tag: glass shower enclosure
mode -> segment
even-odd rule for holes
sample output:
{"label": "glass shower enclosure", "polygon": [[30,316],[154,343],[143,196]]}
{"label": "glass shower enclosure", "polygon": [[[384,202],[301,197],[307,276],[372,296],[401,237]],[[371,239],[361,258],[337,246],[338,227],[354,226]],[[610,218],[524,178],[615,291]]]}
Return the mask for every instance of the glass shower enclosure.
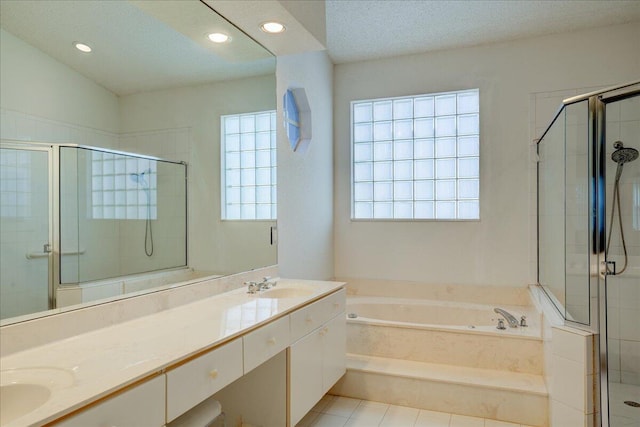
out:
{"label": "glass shower enclosure", "polygon": [[187,266],[187,175],[186,164],[141,155],[85,146],[44,144],[2,141],[0,148],[0,268],[0,315],[2,319],[38,312],[57,307],[56,300],[60,290],[111,278]]}
{"label": "glass shower enclosure", "polygon": [[599,362],[600,374],[601,418],[603,426],[618,427],[640,424],[640,162],[638,154],[640,149],[640,81],[566,99],[537,144],[538,164],[538,282],[569,325],[598,333],[600,340]]}

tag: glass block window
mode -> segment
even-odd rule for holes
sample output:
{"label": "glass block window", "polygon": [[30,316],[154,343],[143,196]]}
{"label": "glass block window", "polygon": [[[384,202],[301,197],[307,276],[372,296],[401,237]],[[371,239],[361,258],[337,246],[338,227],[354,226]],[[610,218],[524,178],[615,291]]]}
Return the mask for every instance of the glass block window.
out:
{"label": "glass block window", "polygon": [[154,160],[92,150],[88,158],[89,162],[91,196],[90,216],[95,219],[157,219],[157,162]]}
{"label": "glass block window", "polygon": [[222,220],[272,220],[276,218],[276,111],[265,111],[253,113],[221,116],[222,202]]}
{"label": "glass block window", "polygon": [[352,219],[427,219],[442,220],[479,219],[479,91],[475,89],[454,92],[438,93],[408,97],[355,101],[351,103],[352,133]]}

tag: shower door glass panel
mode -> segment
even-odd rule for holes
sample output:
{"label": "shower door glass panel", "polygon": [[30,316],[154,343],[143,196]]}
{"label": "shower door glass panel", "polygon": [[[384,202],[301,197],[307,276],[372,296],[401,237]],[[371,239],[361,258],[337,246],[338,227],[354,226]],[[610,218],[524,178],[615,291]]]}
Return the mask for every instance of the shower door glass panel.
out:
{"label": "shower door glass panel", "polygon": [[590,160],[588,129],[588,101],[583,101],[563,108],[538,144],[538,281],[563,316],[570,321],[586,324],[590,322],[590,259],[591,255],[589,234]]}
{"label": "shower door glass panel", "polygon": [[[113,152],[73,147],[61,147],[61,284],[72,284],[186,266],[186,165]],[[124,288],[123,292],[132,291]]]}
{"label": "shower door glass panel", "polygon": [[50,303],[49,293],[51,276],[50,227],[51,212],[50,207],[50,150],[0,148],[0,315],[1,319],[47,310]]}
{"label": "shower door glass panel", "polygon": [[[618,163],[612,157],[615,151],[614,143],[620,141],[625,149],[640,150],[640,96],[633,97],[606,104],[605,170],[606,174],[606,235],[608,241],[606,255],[607,262],[615,262],[616,274],[606,276],[607,326],[607,350],[609,414],[609,425],[613,427],[640,425],[640,408],[632,406],[633,402],[640,403],[640,158],[624,163],[620,171],[618,185],[620,208],[613,211],[614,193]],[[626,269],[622,271],[625,264],[625,247],[626,249]]]}

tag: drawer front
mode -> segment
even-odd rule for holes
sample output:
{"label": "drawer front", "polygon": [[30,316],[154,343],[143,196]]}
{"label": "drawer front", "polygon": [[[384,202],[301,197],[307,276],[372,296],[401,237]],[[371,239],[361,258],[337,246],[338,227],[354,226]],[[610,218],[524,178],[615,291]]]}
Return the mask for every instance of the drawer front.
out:
{"label": "drawer front", "polygon": [[324,298],[296,311],[291,314],[291,335],[292,343],[296,341],[317,328],[326,322],[345,310],[346,298],[346,290],[342,289]]}
{"label": "drawer front", "polygon": [[172,370],[167,373],[167,422],[171,421],[198,404],[238,378],[243,375],[242,354],[242,339],[239,338],[193,360]]}
{"label": "drawer front", "polygon": [[57,426],[70,427],[104,426],[133,427],[145,426],[154,427],[162,427],[165,423],[165,376],[161,375],[144,383],[104,401],[57,424]]}
{"label": "drawer front", "polygon": [[285,316],[248,334],[243,337],[244,345],[244,373],[247,373],[289,346],[290,342],[290,335],[289,316]]}

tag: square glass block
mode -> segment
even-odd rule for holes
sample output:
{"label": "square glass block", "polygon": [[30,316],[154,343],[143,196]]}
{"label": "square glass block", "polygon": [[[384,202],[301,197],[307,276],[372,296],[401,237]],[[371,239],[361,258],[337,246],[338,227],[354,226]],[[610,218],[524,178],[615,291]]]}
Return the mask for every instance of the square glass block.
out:
{"label": "square glass block", "polygon": [[471,156],[479,156],[479,138],[476,134],[475,136],[466,136],[458,137],[457,141],[458,147],[458,157]]}
{"label": "square glass block", "polygon": [[126,172],[126,162],[124,158],[120,157],[121,158],[116,159],[114,163],[115,170],[114,173],[119,174],[125,174]]}
{"label": "square glass block", "polygon": [[[271,185],[271,199],[273,204],[276,204],[277,200],[277,186],[275,185]],[[275,219],[275,216],[274,217]]]}
{"label": "square glass block", "polygon": [[389,181],[393,179],[393,173],[392,162],[374,162],[374,181]]}
{"label": "square glass block", "polygon": [[404,161],[398,161],[394,162],[394,180],[408,180],[413,179],[413,161],[409,160]]}
{"label": "square glass block", "polygon": [[435,114],[438,116],[449,115],[456,114],[456,94],[447,94],[445,95],[439,95],[435,97]]}
{"label": "square glass block", "polygon": [[115,178],[113,175],[103,176],[103,189],[108,190],[114,190],[115,188]]}
{"label": "square glass block", "polygon": [[276,205],[275,203],[271,205],[271,219],[276,219],[277,217],[277,203]]}
{"label": "square glass block", "polygon": [[414,138],[432,138],[434,135],[434,122],[433,118],[422,118],[414,120]]}
{"label": "square glass block", "polygon": [[242,204],[241,207],[241,219],[256,219],[256,213],[255,204]]}
{"label": "square glass block", "polygon": [[359,144],[354,144],[354,162],[373,161],[373,143],[361,143]]}
{"label": "square glass block", "polygon": [[436,131],[435,133],[437,137],[450,136],[456,136],[456,116],[446,116],[444,117],[436,117]]}
{"label": "square glass block", "polygon": [[414,163],[414,176],[416,180],[423,179],[434,179],[434,161],[431,159],[427,160],[416,160]]}
{"label": "square glass block", "polygon": [[250,203],[255,203],[256,201],[256,187],[252,186],[244,186],[246,187],[241,187],[241,201],[243,204]]}
{"label": "square glass block", "polygon": [[115,218],[118,219],[126,219],[126,207],[124,206],[116,206],[115,209]]}
{"label": "square glass block", "polygon": [[277,132],[273,131],[271,133],[271,147],[272,149],[276,149],[277,145],[277,138],[276,133]]}
{"label": "square glass block", "polygon": [[277,152],[275,149],[271,149],[270,151],[271,161],[271,165],[274,169],[277,165]]}
{"label": "square glass block", "polygon": [[450,202],[446,202],[436,201],[436,219],[456,219],[456,203],[452,201]]}
{"label": "square glass block", "polygon": [[276,113],[275,111],[271,111],[270,114],[270,128],[273,130],[277,129],[276,128]]}
{"label": "square glass block", "polygon": [[431,201],[416,201],[414,204],[414,218],[419,219],[431,219],[435,218],[434,212],[435,208],[435,203]]}
{"label": "square glass block", "polygon": [[374,125],[374,141],[392,140],[392,122],[375,122]]}
{"label": "square glass block", "polygon": [[368,219],[373,218],[373,202],[355,202],[354,205],[354,218],[361,219]]}
{"label": "square glass block", "polygon": [[[256,187],[256,201],[259,203],[271,203],[271,187],[266,185],[263,185],[259,187]],[[269,211],[268,215],[271,215],[271,209],[269,209]]]}
{"label": "square glass block", "polygon": [[[138,191],[136,190],[128,190],[126,193],[126,204],[131,206],[136,205],[137,205],[138,201]],[[96,201],[96,193],[93,193],[93,200]]]}
{"label": "square glass block", "polygon": [[467,201],[458,201],[458,219],[479,219],[479,200],[471,200]]}
{"label": "square glass block", "polygon": [[229,134],[238,133],[240,132],[240,118],[237,116],[227,116],[223,118],[224,122],[224,126],[225,134]]}
{"label": "square glass block", "polygon": [[479,157],[469,157],[467,158],[458,158],[458,178],[474,178],[479,177]]}
{"label": "square glass block", "polygon": [[421,97],[414,99],[414,117],[429,117],[434,116],[435,109],[434,108],[434,97]]}
{"label": "square glass block", "polygon": [[93,161],[91,164],[91,170],[92,174],[102,174],[102,161]]}
{"label": "square glass block", "polygon": [[102,206],[93,206],[93,210],[92,208],[93,214],[93,218],[103,218],[103,210]]}
{"label": "square glass block", "polygon": [[393,186],[392,182],[374,182],[374,201],[393,201]]}
{"label": "square glass block", "polygon": [[471,114],[461,115],[458,116],[458,135],[464,135],[479,134],[479,116],[476,112],[475,114]]}
{"label": "square glass block", "polygon": [[456,153],[456,138],[436,138],[436,157],[440,158],[447,157],[455,157]]}
{"label": "square glass block", "polygon": [[455,178],[456,174],[456,159],[436,159],[436,179],[451,178]]}
{"label": "square glass block", "polygon": [[384,219],[393,218],[393,203],[389,202],[374,202],[374,217],[380,219]]}
{"label": "square glass block", "polygon": [[358,103],[354,104],[353,109],[353,120],[355,123],[364,122],[371,122],[373,119],[373,112],[372,103],[367,102],[365,103]]}
{"label": "square glass block", "polygon": [[114,161],[112,160],[105,160],[103,163],[103,174],[107,175],[108,174],[114,174],[115,172],[115,168]]}
{"label": "square glass block", "polygon": [[364,163],[358,163],[354,164],[354,182],[369,181],[373,180],[373,162],[366,162]]}
{"label": "square glass block", "polygon": [[373,201],[373,183],[369,182],[364,182],[362,183],[354,183],[354,201]]}
{"label": "square glass block", "polygon": [[394,141],[394,148],[393,153],[394,159],[400,160],[405,159],[409,159],[413,158],[413,140],[405,140],[401,141]]}
{"label": "square glass block", "polygon": [[240,132],[243,133],[251,133],[255,132],[256,128],[255,127],[255,116],[253,115],[245,115],[240,117]]}
{"label": "square glass block", "polygon": [[93,176],[92,179],[92,190],[101,190],[103,189],[102,185],[103,183],[102,176]]}
{"label": "square glass block", "polygon": [[[138,206],[138,219],[146,219],[148,214],[147,207],[145,206]],[[106,216],[108,211],[111,211],[111,209],[107,209],[105,206],[105,218],[107,218],[107,216]]]}
{"label": "square glass block", "polygon": [[240,205],[238,204],[227,204],[226,207],[226,219],[232,220],[236,219],[240,219]]}
{"label": "square glass block", "polygon": [[393,135],[394,139],[407,139],[413,137],[413,120],[409,119],[410,120],[394,120],[394,133]]}
{"label": "square glass block", "polygon": [[374,161],[392,160],[393,154],[393,144],[389,141],[385,141],[383,142],[376,142],[373,147],[374,153]]}
{"label": "square glass block", "polygon": [[255,161],[256,167],[270,167],[271,165],[271,150],[260,150],[255,152]]}
{"label": "square glass block", "polygon": [[126,161],[126,170],[127,174],[138,173],[140,172],[138,165],[137,159],[133,158],[127,158]]}
{"label": "square glass block", "polygon": [[373,115],[374,121],[392,120],[392,101],[377,101],[379,102],[374,102],[373,107]]}
{"label": "square glass block", "polygon": [[116,176],[115,177],[115,189],[118,190],[122,190],[126,189],[126,175],[118,175]]}
{"label": "square glass block", "polygon": [[270,113],[264,113],[256,115],[255,124],[256,128],[254,129],[258,132],[266,131],[270,131],[270,121],[271,123],[270,117]]}
{"label": "square glass block", "polygon": [[270,149],[271,147],[271,132],[260,132],[255,134],[255,149],[259,150],[263,150]]}
{"label": "square glass block", "polygon": [[358,123],[354,125],[354,143],[373,141],[373,132],[371,123]]}
{"label": "square glass block", "polygon": [[456,197],[456,180],[436,180],[436,200],[454,200]]}
{"label": "square glass block", "polygon": [[413,181],[395,181],[393,185],[394,185],[394,200],[413,200]]}
{"label": "square glass block", "polygon": [[479,199],[479,179],[465,179],[463,180],[458,180],[458,199]]}
{"label": "square glass block", "polygon": [[416,139],[414,143],[414,158],[434,158],[434,139]]}
{"label": "square glass block", "polygon": [[241,136],[240,143],[240,147],[242,151],[247,151],[256,149],[255,148],[255,134],[253,133],[249,133],[247,134],[242,134]]}
{"label": "square glass block", "polygon": [[269,204],[260,204],[256,205],[256,219],[266,220],[267,219],[271,219],[271,205]]}
{"label": "square glass block", "polygon": [[257,168],[256,171],[256,185],[269,185],[271,184],[270,180],[271,172],[270,168],[266,167],[267,168]]}
{"label": "square glass block", "polygon": [[241,167],[244,168],[254,168],[256,165],[256,152],[254,151],[245,151],[241,152]]}
{"label": "square glass block", "polygon": [[252,186],[256,184],[256,171],[253,167],[248,169],[241,169],[241,182],[242,186]]}
{"label": "square glass block", "polygon": [[411,98],[407,99],[393,100],[393,119],[407,119],[413,118],[413,100]]}
{"label": "square glass block", "polygon": [[414,181],[414,192],[416,200],[434,200],[434,180],[423,180],[421,181]]}
{"label": "square glass block", "polygon": [[457,114],[472,113],[479,112],[479,90],[473,90],[473,91],[458,93],[457,96]]}
{"label": "square glass block", "polygon": [[413,202],[409,201],[404,201],[400,202],[394,202],[394,218],[405,219],[409,219],[413,217]]}

